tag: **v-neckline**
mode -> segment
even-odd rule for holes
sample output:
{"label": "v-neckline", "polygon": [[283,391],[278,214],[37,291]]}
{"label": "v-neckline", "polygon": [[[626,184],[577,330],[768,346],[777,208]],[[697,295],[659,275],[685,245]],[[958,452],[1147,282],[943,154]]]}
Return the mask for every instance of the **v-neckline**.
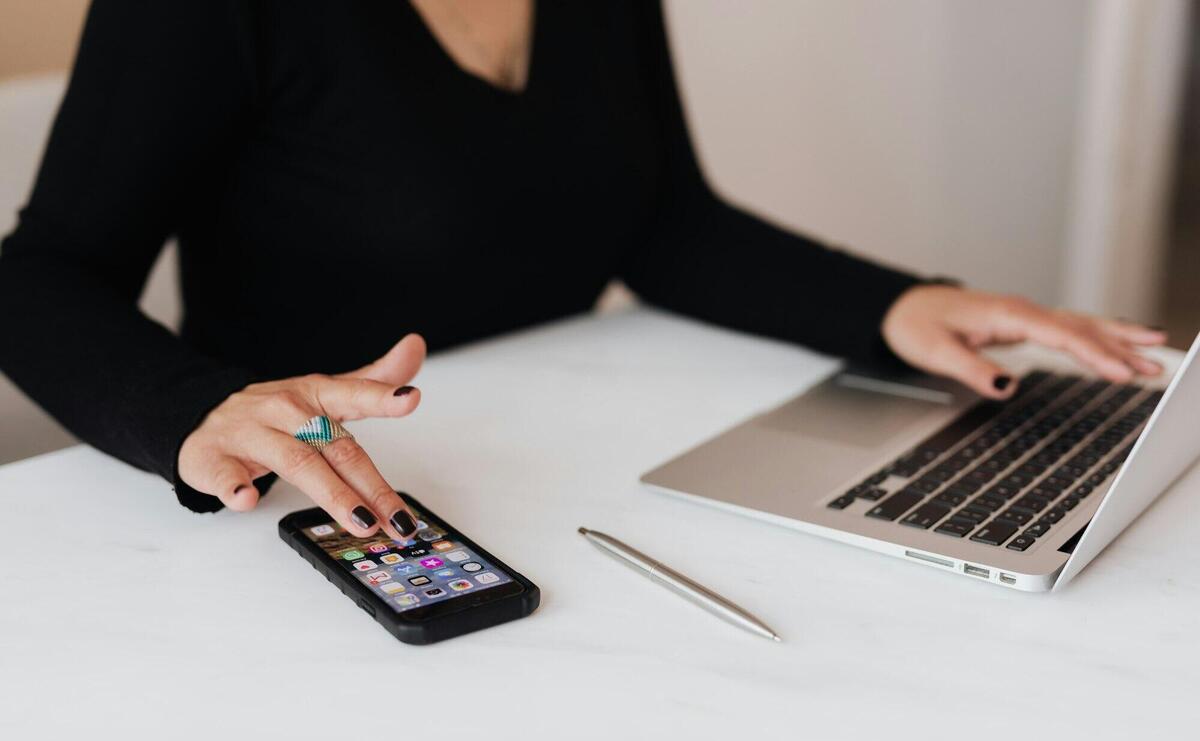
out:
{"label": "v-neckline", "polygon": [[409,0],[400,0],[411,17],[420,26],[420,33],[426,44],[431,46],[435,54],[459,76],[478,87],[501,99],[517,101],[528,97],[537,77],[537,63],[541,46],[540,40],[543,24],[543,11],[545,6],[551,4],[548,0],[532,0],[533,4],[529,45],[529,56],[525,83],[520,89],[512,90],[497,85],[491,81],[462,67],[437,37],[420,12]]}

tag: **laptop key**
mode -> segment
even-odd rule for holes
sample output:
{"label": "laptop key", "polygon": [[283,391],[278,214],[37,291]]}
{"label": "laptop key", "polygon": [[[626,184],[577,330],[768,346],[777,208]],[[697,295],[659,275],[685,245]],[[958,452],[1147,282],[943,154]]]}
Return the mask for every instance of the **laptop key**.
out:
{"label": "laptop key", "polygon": [[867,516],[879,519],[895,520],[922,500],[924,496],[919,492],[906,488],[892,495],[867,512]]}
{"label": "laptop key", "polygon": [[989,496],[985,493],[972,501],[972,505],[993,511],[1000,509],[1005,504],[1005,500],[998,498]]}
{"label": "laptop key", "polygon": [[1010,522],[1019,525],[1023,525],[1027,523],[1032,519],[1033,515],[1022,510],[1013,509],[1009,509],[997,516],[997,521]]}
{"label": "laptop key", "polygon": [[956,517],[973,521],[977,524],[981,523],[988,519],[991,513],[975,508],[967,507],[955,513]]}
{"label": "laptop key", "polygon": [[968,498],[969,494],[964,493],[951,487],[935,496],[935,501],[942,502],[952,506],[956,506],[962,503]]}
{"label": "laptop key", "polygon": [[1024,551],[1036,542],[1035,538],[1026,534],[1022,534],[1013,539],[1012,541],[1007,544],[1006,548],[1016,551]]}
{"label": "laptop key", "polygon": [[937,501],[930,501],[919,507],[901,520],[901,524],[927,529],[940,520],[951,511],[952,507]]}
{"label": "laptop key", "polygon": [[971,520],[962,518],[955,516],[935,528],[935,532],[941,533],[958,537],[962,537],[969,533],[977,527],[977,523]]}
{"label": "laptop key", "polygon": [[973,541],[983,543],[990,545],[1001,545],[1016,533],[1018,526],[1012,523],[994,521],[989,523],[969,538]]}
{"label": "laptop key", "polygon": [[1040,521],[1050,524],[1056,523],[1064,517],[1066,513],[1062,510],[1055,508],[1045,513]]}
{"label": "laptop key", "polygon": [[1028,527],[1024,532],[1025,535],[1029,535],[1036,538],[1041,536],[1048,532],[1051,526],[1051,524],[1040,521]]}
{"label": "laptop key", "polygon": [[849,493],[840,496],[828,503],[828,507],[839,510],[844,509],[854,502],[856,498],[853,494]]}
{"label": "laptop key", "polygon": [[1012,507],[1028,511],[1035,514],[1043,510],[1050,504],[1050,500],[1030,493],[1023,496],[1013,503]]}

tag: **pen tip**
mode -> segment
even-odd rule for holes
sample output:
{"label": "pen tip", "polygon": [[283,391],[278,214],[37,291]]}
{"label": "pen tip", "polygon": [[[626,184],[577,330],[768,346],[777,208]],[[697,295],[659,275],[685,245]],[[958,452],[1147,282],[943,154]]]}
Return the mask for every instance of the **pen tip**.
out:
{"label": "pen tip", "polygon": [[773,640],[776,642],[782,642],[782,640],[780,636],[776,634],[772,636]]}
{"label": "pen tip", "polygon": [[582,535],[587,535],[589,531],[588,532],[587,528],[581,526],[581,527],[578,528],[578,532]]}

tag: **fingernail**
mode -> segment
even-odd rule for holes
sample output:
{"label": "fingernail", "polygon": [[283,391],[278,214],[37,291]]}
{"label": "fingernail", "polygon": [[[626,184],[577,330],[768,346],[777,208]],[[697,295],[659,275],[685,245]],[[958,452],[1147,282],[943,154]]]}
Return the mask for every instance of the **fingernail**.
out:
{"label": "fingernail", "polygon": [[243,484],[236,487],[232,494],[238,495],[249,489],[248,485]]}
{"label": "fingernail", "polygon": [[412,535],[416,530],[416,523],[410,514],[405,510],[399,510],[391,516],[390,521],[397,531],[406,538]]}
{"label": "fingernail", "polygon": [[372,527],[377,523],[377,519],[371,511],[365,507],[360,505],[352,510],[350,516],[353,523],[357,526],[364,529],[368,529]]}
{"label": "fingernail", "polygon": [[1007,375],[999,375],[994,378],[993,383],[994,388],[999,391],[1003,391],[1008,388],[1008,387],[1012,381],[1011,377]]}
{"label": "fingernail", "polygon": [[406,385],[395,390],[393,395],[397,397],[402,397],[407,395],[413,391],[415,387]]}

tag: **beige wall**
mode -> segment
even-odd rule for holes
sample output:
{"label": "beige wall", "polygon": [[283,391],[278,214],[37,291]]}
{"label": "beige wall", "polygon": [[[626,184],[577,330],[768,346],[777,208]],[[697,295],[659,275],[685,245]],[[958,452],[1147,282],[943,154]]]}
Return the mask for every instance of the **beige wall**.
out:
{"label": "beige wall", "polygon": [[0,0],[0,79],[67,69],[71,62],[88,2],[84,0]]}
{"label": "beige wall", "polygon": [[700,152],[716,186],[730,197],[786,225],[917,272],[956,276],[977,287],[1025,294],[1046,302],[1059,302],[1073,159],[1091,1],[1087,0],[903,0],[757,0],[743,4],[722,0],[669,0],[669,18],[682,84]]}

